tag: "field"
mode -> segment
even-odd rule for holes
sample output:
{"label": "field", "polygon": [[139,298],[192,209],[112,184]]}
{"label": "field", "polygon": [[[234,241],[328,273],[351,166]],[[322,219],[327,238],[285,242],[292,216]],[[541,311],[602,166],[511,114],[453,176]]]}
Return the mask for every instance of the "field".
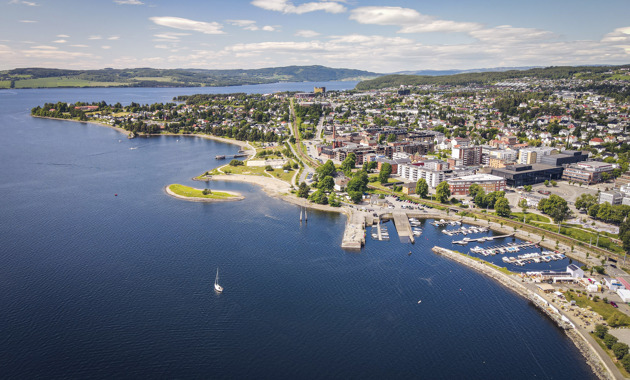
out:
{"label": "field", "polygon": [[8,88],[6,89],[10,88],[10,85],[11,81],[4,80],[6,81],[0,81],[0,88]]}
{"label": "field", "polygon": [[168,187],[172,191],[176,194],[186,197],[202,198],[213,199],[225,199],[234,197],[234,195],[223,192],[213,192],[207,195],[202,193],[202,189],[198,189],[178,184],[173,184]]}
{"label": "field", "polygon": [[91,81],[67,78],[68,77],[51,77],[49,78],[29,79],[19,80],[15,81],[15,88],[45,88],[68,87],[114,87],[126,85],[128,83],[112,82],[95,82]]}
{"label": "field", "polygon": [[131,78],[131,80],[143,82],[141,81],[148,81],[167,82],[180,82],[171,77],[133,77],[135,78]]}

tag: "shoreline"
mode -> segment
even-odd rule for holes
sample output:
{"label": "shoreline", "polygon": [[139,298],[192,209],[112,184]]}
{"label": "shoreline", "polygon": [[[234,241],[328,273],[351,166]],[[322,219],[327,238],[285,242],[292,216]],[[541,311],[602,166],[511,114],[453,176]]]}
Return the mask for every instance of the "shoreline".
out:
{"label": "shoreline", "polygon": [[171,185],[164,186],[164,189],[167,194],[175,198],[182,200],[193,202],[213,203],[218,202],[225,202],[240,201],[246,198],[239,193],[224,190],[220,192],[222,192],[234,195],[234,197],[221,199],[213,198],[208,198],[188,197],[177,194],[173,192],[170,188]]}
{"label": "shoreline", "polygon": [[68,121],[77,123],[92,124],[100,126],[102,126],[114,129],[124,134],[128,137],[129,136],[131,132],[119,127],[95,121],[84,121],[72,119],[58,118],[41,116],[31,115],[29,116],[42,119],[46,119],[62,121]]}
{"label": "shoreline", "polygon": [[[255,148],[250,145],[248,141],[242,141],[228,138],[205,134],[198,134],[188,133],[184,134],[166,133],[157,133],[153,134],[142,134],[136,135],[136,137],[167,136],[176,136],[199,137],[216,141],[229,144],[236,145],[243,148],[247,148],[247,150],[255,152]],[[42,116],[30,115],[32,117],[44,119],[63,121],[68,121],[78,123],[92,124],[107,127],[118,131],[124,134],[128,137],[132,132],[119,127],[96,121],[91,120],[87,121],[76,120],[74,119],[58,118]],[[245,151],[246,154],[253,155],[253,153]]]}
{"label": "shoreline", "polygon": [[[486,262],[474,260],[456,251],[436,246],[431,249],[436,254],[441,255],[493,279],[503,286],[531,302],[557,324],[562,329],[584,357],[596,376],[601,379],[608,379],[623,378],[615,366],[613,371],[597,350],[593,343],[589,341],[579,329],[571,322],[572,328],[564,321],[571,320],[561,313],[555,314],[546,308],[551,302],[529,289],[524,284],[520,283],[510,276],[495,269]],[[618,372],[619,376],[615,376]],[[605,357],[610,360],[608,356]]]}

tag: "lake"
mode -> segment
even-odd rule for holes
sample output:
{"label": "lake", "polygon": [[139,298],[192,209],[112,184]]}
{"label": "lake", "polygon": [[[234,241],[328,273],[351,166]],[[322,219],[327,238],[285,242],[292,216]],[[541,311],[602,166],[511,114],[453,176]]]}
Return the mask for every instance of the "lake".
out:
{"label": "lake", "polygon": [[[299,223],[299,207],[265,195],[257,186],[212,181],[211,188],[243,192],[245,201],[209,204],[180,201],[165,195],[164,186],[175,183],[198,186],[191,178],[218,165],[214,155],[233,154],[239,147],[193,137],[164,136],[129,140],[113,129],[95,125],[31,118],[28,110],[49,101],[92,101],[152,103],[170,101],[173,96],[198,93],[240,92],[309,91],[316,85],[334,89],[353,88],[351,82],[262,85],[223,88],[115,89],[69,89],[0,91],[1,166],[0,199],[0,321],[0,372],[3,378],[288,378],[313,379],[349,378],[448,379],[458,378],[513,379],[578,379],[596,378],[566,335],[531,304],[482,275],[429,251],[435,244],[450,247],[453,239],[425,221],[423,234],[414,245],[401,243],[389,222],[390,242],[370,240],[359,253],[340,249],[345,215],[310,211],[307,223]],[[221,272],[222,295],[212,291],[217,267]]]}

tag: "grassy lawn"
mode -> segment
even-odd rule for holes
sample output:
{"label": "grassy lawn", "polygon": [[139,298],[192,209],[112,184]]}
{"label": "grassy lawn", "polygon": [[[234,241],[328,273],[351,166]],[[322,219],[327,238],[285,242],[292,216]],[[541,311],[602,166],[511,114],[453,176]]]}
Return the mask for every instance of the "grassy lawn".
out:
{"label": "grassy lawn", "polygon": [[275,169],[272,171],[268,171],[269,174],[286,182],[291,183],[291,181],[294,175],[295,175],[295,171],[293,170],[288,171],[288,173],[285,173],[283,169]]}
{"label": "grassy lawn", "polygon": [[0,88],[10,88],[11,81],[5,80],[4,81],[0,81]]}
{"label": "grassy lawn", "polygon": [[[547,217],[538,214],[532,213],[527,213],[526,212],[525,217],[526,222],[535,221],[537,222],[550,223],[550,219]],[[517,221],[522,221],[523,219],[523,213],[521,212],[512,212],[512,216],[516,217]]]}
{"label": "grassy lawn", "polygon": [[198,198],[217,199],[225,199],[235,197],[234,195],[222,192],[218,192],[214,191],[210,194],[205,195],[202,193],[202,189],[198,189],[178,184],[173,184],[168,187],[172,191],[176,194],[181,196]]}
{"label": "grassy lawn", "polygon": [[131,78],[131,80],[138,81],[148,81],[167,82],[175,82],[175,80],[171,77],[133,77],[135,78]]}
{"label": "grassy lawn", "polygon": [[[563,225],[561,228],[561,234],[575,239],[587,244],[591,243],[595,245],[597,241],[597,234],[585,231],[584,230],[572,227],[567,227]],[[598,247],[604,249],[608,250],[614,253],[620,254],[624,254],[623,248],[609,238],[601,235],[599,237]],[[532,222],[531,225],[553,232],[559,231],[557,225],[551,225]]]}
{"label": "grassy lawn", "polygon": [[574,292],[564,292],[565,296],[568,301],[575,300],[578,307],[586,308],[590,306],[592,310],[602,316],[611,327],[622,326],[626,326],[630,325],[630,316],[623,313],[609,304],[600,299],[599,301],[594,301],[585,295]]}
{"label": "grassy lawn", "polygon": [[265,176],[264,171],[265,171],[263,166],[229,166],[229,165],[222,168],[225,173],[238,174],[250,175],[254,175]]}
{"label": "grassy lawn", "polygon": [[67,87],[114,87],[126,85],[128,83],[114,82],[99,82],[67,78],[63,77],[51,77],[49,78],[27,79],[15,81],[15,88],[44,88]]}

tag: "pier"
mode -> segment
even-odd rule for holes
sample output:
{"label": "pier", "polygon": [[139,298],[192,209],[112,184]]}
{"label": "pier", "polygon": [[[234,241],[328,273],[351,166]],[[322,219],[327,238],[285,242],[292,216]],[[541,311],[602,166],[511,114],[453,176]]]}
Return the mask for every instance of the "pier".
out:
{"label": "pier", "polygon": [[396,229],[400,238],[401,242],[408,242],[415,243],[415,241],[409,220],[407,214],[403,212],[393,212],[393,218]]}
{"label": "pier", "polygon": [[476,226],[472,226],[468,228],[464,227],[458,229],[452,230],[442,230],[442,233],[446,234],[450,236],[462,234],[465,235],[472,233],[480,233],[489,231],[489,228],[485,227]]}
{"label": "pier", "polygon": [[341,246],[343,249],[360,250],[365,243],[365,220],[364,216],[360,213],[351,211],[348,216],[344,233]]}
{"label": "pier", "polygon": [[232,158],[246,157],[250,156],[246,153],[236,153],[238,154],[230,155],[216,155],[215,158],[216,159],[218,160]]}
{"label": "pier", "polygon": [[[537,246],[536,243],[529,242],[527,243],[518,244],[514,243],[509,243],[504,245],[500,245],[484,248],[478,246],[470,249],[470,252],[479,253],[485,256],[507,253],[512,253],[517,252],[523,249],[529,248],[533,246]],[[500,237],[514,236],[513,235],[505,235]],[[499,238],[498,236],[494,238]]]}
{"label": "pier", "polygon": [[[512,237],[515,235],[513,234],[506,234],[508,235],[492,236],[488,236],[477,238],[464,238],[463,240],[455,241],[451,242],[454,244],[465,245],[469,243],[470,242],[483,242],[508,237]],[[493,248],[489,248],[487,249],[491,249]]]}

